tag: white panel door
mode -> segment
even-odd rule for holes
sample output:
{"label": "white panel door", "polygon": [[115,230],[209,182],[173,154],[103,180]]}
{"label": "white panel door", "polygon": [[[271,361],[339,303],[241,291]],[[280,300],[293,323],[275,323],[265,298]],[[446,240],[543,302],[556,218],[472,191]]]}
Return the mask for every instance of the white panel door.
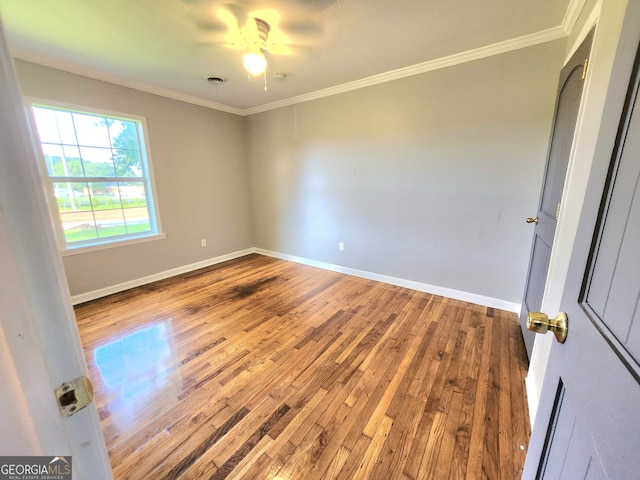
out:
{"label": "white panel door", "polygon": [[554,343],[549,359],[539,408],[525,465],[524,479],[604,479],[619,480],[640,478],[640,315],[640,104],[637,99],[640,80],[640,0],[632,0],[627,10],[621,45],[633,45],[633,49],[619,48],[614,73],[625,70],[625,65],[633,67],[624,108],[619,113],[618,135],[594,162],[600,162],[604,168],[594,168],[579,224],[560,309],[567,313],[569,330],[565,344]]}

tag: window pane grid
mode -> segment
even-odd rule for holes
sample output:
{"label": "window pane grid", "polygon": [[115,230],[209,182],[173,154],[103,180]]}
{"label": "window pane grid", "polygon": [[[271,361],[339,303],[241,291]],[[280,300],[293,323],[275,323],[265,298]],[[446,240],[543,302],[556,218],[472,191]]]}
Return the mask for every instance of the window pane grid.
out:
{"label": "window pane grid", "polygon": [[87,176],[71,177],[64,177],[56,176],[51,178],[52,183],[56,183],[81,182],[99,182],[110,183],[133,182],[144,182],[145,178],[143,177],[93,177]]}
{"label": "window pane grid", "polygon": [[80,246],[124,240],[157,233],[141,126],[139,121],[33,105],[33,111],[37,131],[40,138],[44,161],[57,203],[60,222],[67,246]]}

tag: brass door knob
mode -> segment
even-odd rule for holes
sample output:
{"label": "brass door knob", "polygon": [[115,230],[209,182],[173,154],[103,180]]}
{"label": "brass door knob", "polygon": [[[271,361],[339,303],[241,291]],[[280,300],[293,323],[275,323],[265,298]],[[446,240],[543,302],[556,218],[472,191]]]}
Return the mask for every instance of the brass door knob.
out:
{"label": "brass door knob", "polygon": [[568,331],[568,319],[566,313],[560,311],[555,318],[550,320],[546,314],[541,312],[529,312],[527,319],[527,327],[528,329],[537,333],[545,334],[549,329],[553,332],[556,338],[559,343],[564,343],[567,337]]}
{"label": "brass door knob", "polygon": [[538,217],[532,218],[533,217],[529,217],[526,219],[526,223],[530,224],[533,223],[538,224]]}

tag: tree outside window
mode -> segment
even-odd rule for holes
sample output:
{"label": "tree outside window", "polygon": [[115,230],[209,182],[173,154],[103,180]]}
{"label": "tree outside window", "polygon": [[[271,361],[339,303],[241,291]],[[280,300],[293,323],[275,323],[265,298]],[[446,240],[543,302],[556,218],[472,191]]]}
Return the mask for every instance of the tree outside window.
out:
{"label": "tree outside window", "polygon": [[43,105],[34,103],[31,108],[49,181],[56,200],[58,215],[56,220],[61,228],[65,248],[75,248],[122,241],[158,234],[158,222],[154,206],[151,176],[142,119],[83,112],[77,110]]}

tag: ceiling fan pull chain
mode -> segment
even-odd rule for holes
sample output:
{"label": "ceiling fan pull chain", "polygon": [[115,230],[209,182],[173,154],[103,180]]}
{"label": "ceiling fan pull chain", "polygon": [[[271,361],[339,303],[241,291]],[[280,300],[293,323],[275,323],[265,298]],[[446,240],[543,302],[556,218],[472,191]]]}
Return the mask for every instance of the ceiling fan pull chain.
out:
{"label": "ceiling fan pull chain", "polygon": [[264,90],[266,93],[267,89],[267,85],[266,68],[264,72],[263,71],[264,79]]}

